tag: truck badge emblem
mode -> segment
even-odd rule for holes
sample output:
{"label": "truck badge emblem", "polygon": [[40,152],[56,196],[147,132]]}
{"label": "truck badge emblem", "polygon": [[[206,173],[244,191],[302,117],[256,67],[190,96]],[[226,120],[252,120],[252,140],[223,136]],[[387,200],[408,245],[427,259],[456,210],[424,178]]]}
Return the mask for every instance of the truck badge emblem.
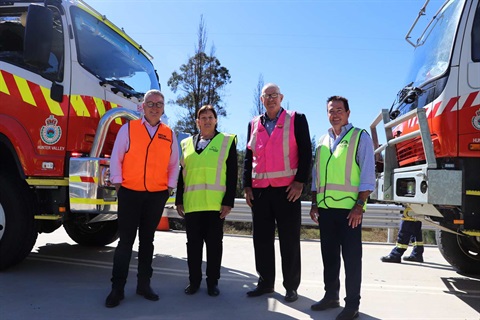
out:
{"label": "truck badge emblem", "polygon": [[475,129],[480,130],[480,109],[476,111],[476,117],[475,115],[472,119],[472,124]]}
{"label": "truck badge emblem", "polygon": [[51,145],[55,144],[60,140],[62,133],[61,127],[57,126],[58,120],[52,115],[51,115],[45,120],[45,124],[40,130],[40,136],[42,141],[46,144]]}

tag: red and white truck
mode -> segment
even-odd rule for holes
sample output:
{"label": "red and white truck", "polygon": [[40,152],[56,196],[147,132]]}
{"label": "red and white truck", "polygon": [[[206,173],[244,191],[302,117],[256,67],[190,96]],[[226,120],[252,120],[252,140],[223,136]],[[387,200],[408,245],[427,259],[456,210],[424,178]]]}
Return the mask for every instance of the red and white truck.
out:
{"label": "red and white truck", "polygon": [[115,189],[109,183],[109,157],[117,131],[125,120],[138,118],[137,108],[146,90],[159,88],[158,78],[149,54],[123,31],[83,1],[71,0],[17,1],[0,1],[0,269],[5,269],[23,260],[30,253],[39,232],[52,232],[63,225],[70,237],[79,244],[97,246],[109,244],[118,238],[116,215],[117,206]]}
{"label": "red and white truck", "polygon": [[[425,14],[429,1],[422,7],[417,18],[407,34],[406,40],[415,47],[413,59],[404,87],[399,92],[391,109],[383,109],[371,126],[378,161],[377,174],[377,187],[371,198],[377,201],[399,203],[409,209],[410,215],[436,225],[438,246],[445,259],[461,273],[480,273],[480,0],[447,0],[441,6],[423,31],[416,29],[417,23]],[[381,122],[384,126],[386,142],[380,143],[377,133],[377,127]],[[415,32],[421,35],[415,42],[410,35]]]}

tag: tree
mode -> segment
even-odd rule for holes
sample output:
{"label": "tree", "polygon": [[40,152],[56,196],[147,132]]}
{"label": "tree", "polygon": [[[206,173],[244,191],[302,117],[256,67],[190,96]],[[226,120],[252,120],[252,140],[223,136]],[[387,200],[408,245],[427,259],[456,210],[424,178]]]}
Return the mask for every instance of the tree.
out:
{"label": "tree", "polygon": [[229,70],[221,65],[220,61],[215,56],[215,49],[213,45],[211,49],[209,56],[205,51],[207,40],[207,34],[202,14],[200,21],[198,31],[198,43],[195,49],[195,55],[188,59],[187,63],[182,65],[179,72],[175,71],[172,74],[167,83],[174,93],[181,92],[177,97],[175,101],[168,102],[174,104],[186,109],[181,118],[174,127],[175,131],[193,134],[199,133],[195,122],[197,111],[204,105],[209,104],[215,107],[218,117],[226,116],[226,112],[225,108],[222,104],[222,91],[227,84],[231,83]]}
{"label": "tree", "polygon": [[260,74],[259,77],[257,85],[254,91],[254,96],[253,94],[254,99],[253,101],[254,105],[251,111],[252,118],[253,117],[254,117],[264,113],[264,107],[261,98],[262,91],[264,84],[263,74]]}

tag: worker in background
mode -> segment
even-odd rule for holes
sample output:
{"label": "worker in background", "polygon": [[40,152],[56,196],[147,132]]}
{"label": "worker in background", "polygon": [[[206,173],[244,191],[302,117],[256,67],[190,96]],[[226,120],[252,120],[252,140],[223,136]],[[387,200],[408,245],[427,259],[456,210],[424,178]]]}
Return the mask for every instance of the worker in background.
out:
{"label": "worker in background", "polygon": [[404,210],[397,238],[396,246],[393,248],[389,255],[381,257],[381,262],[401,263],[401,258],[411,242],[413,245],[413,249],[410,255],[403,257],[403,261],[420,262],[424,262],[423,256],[424,248],[422,229],[422,223],[419,221],[408,215],[408,210]]}

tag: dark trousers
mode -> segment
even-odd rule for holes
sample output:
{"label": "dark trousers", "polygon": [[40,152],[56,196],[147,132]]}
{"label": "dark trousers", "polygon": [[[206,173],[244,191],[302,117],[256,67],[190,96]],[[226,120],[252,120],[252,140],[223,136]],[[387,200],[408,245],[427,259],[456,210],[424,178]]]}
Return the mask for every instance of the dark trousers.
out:
{"label": "dark trousers", "polygon": [[343,257],[345,274],[346,299],[345,297],[346,308],[358,309],[360,301],[360,296],[362,273],[362,253],[361,224],[355,228],[348,226],[347,216],[351,210],[341,209],[319,209],[319,226],[320,232],[321,250],[324,268],[325,298],[339,300],[341,256]]}
{"label": "dark trousers", "polygon": [[424,251],[422,229],[421,231],[422,225],[421,221],[402,220],[401,222],[397,239],[397,243],[394,249],[392,249],[391,255],[398,257],[402,256],[408,247],[410,241],[413,245],[413,249],[411,255],[417,257],[422,257]]}
{"label": "dark trousers", "polygon": [[283,281],[283,286],[288,290],[297,290],[300,284],[301,272],[300,234],[301,220],[301,204],[300,200],[293,202],[287,201],[287,196],[286,187],[270,187],[266,188],[253,188],[253,195],[254,197],[252,210],[253,218],[253,238],[255,255],[256,269],[259,276],[258,286],[270,288],[274,288],[275,276],[275,251],[274,247],[275,235],[275,224],[277,225],[282,263]]}
{"label": "dark trousers", "polygon": [[212,286],[217,285],[220,277],[220,273],[223,250],[223,231],[224,219],[220,219],[220,215],[219,211],[205,211],[201,212],[193,212],[185,214],[187,241],[187,256],[189,272],[189,279],[191,286],[199,287],[202,279],[202,267],[203,245],[205,241],[207,258],[206,263],[206,280],[208,286]]}
{"label": "dark trousers", "polygon": [[151,267],[154,247],[153,243],[155,231],[162,215],[165,204],[168,198],[168,191],[152,192],[146,192],[136,191],[121,187],[118,193],[118,220],[120,240],[115,251],[113,264],[112,279],[112,287],[116,289],[123,289],[126,283],[132,253],[132,249],[136,236],[138,227],[139,235],[138,264],[138,285],[148,285],[153,272],[152,265]]}

